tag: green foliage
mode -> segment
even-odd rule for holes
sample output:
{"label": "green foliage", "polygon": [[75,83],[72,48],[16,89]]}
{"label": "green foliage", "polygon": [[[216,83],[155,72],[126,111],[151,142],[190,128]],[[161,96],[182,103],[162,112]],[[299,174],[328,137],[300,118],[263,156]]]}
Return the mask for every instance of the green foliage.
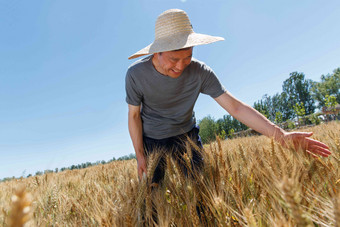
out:
{"label": "green foliage", "polygon": [[200,130],[200,134],[203,144],[209,143],[216,140],[216,135],[218,135],[221,139],[225,139],[227,135],[227,137],[231,138],[235,132],[246,130],[248,127],[243,124],[236,119],[229,115],[224,115],[223,118],[219,119],[216,121],[210,116],[203,118],[199,123]]}
{"label": "green foliage", "polygon": [[9,181],[16,179],[14,176],[12,177],[6,177],[0,180],[0,182],[4,182]]}
{"label": "green foliage", "polygon": [[[283,92],[284,93],[278,93],[273,96],[273,97],[268,96],[268,98],[271,98],[271,102],[272,106],[270,108],[270,115],[272,118],[269,118],[271,121],[275,120],[276,116],[277,116],[277,112],[280,112],[282,116],[282,122],[288,120],[289,118],[289,114],[288,105],[286,104],[287,100],[287,94]],[[273,116],[274,118],[273,120]]]}
{"label": "green foliage", "polygon": [[311,123],[315,125],[319,125],[321,122],[321,121],[318,116],[317,114],[313,114],[309,116],[308,119]]}
{"label": "green foliage", "polygon": [[218,120],[217,122],[218,134],[221,134],[223,130],[227,135],[229,138],[229,134],[228,132],[232,129],[236,132],[244,130],[246,130],[248,127],[243,124],[236,119],[229,115],[224,115],[223,118]]}
{"label": "green foliage", "polygon": [[281,112],[279,110],[277,113],[276,111],[275,118],[275,123],[278,124],[282,123],[283,121],[283,116]]}
{"label": "green foliage", "polygon": [[200,132],[200,136],[203,144],[209,143],[215,140],[218,133],[218,128],[216,123],[214,119],[210,116],[204,118],[199,122]]}
{"label": "green foliage", "polygon": [[136,159],[136,155],[131,153],[130,155],[126,155],[117,159],[119,161],[123,160],[127,160]]}
{"label": "green foliage", "polygon": [[[322,83],[317,83],[310,80],[306,80],[304,74],[295,72],[291,73],[289,78],[285,80],[282,87],[283,91],[272,96],[264,95],[261,100],[255,102],[253,107],[261,113],[271,121],[279,124],[295,117],[313,114],[315,110],[315,102],[322,103],[321,107],[325,106],[326,98],[327,94],[335,96],[336,97],[338,104],[340,99],[340,68],[337,68],[332,75],[325,76],[321,76]],[[317,124],[320,119],[316,118],[311,120]],[[310,121],[309,118],[304,120]],[[297,102],[299,106],[295,106]],[[303,102],[303,108],[301,105]],[[319,97],[322,98],[315,99]]]}
{"label": "green foliage", "polygon": [[269,118],[269,107],[268,103],[267,103],[262,100],[259,101],[254,103],[254,104],[253,108],[255,109],[267,118]]}
{"label": "green foliage", "polygon": [[[338,104],[340,101],[340,96],[339,92],[340,88],[340,68],[334,70],[333,75],[321,76],[322,81],[318,83],[305,79],[305,75],[302,73],[294,72],[290,73],[290,77],[284,81],[282,88],[282,93],[278,93],[273,96],[272,97],[266,94],[262,98],[262,99],[254,103],[253,107],[270,120],[276,124],[280,124],[286,121],[286,127],[293,130],[296,126],[292,119],[298,115],[300,123],[308,123],[319,124],[320,120],[317,115],[312,115],[315,110],[315,101],[322,102],[324,107],[326,102],[335,107],[334,96]],[[199,124],[200,128],[200,134],[203,143],[208,143],[214,141],[217,135],[224,139],[226,133],[228,138],[232,138],[235,132],[246,130],[248,128],[230,115],[224,115],[223,118],[217,120],[216,122],[209,116],[202,119]],[[322,99],[314,99],[317,97],[322,97]],[[303,117],[307,115],[311,115],[308,117]],[[312,90],[314,93],[312,96]]]}
{"label": "green foliage", "polygon": [[223,140],[225,139],[227,135],[225,131],[226,130],[221,129],[223,130],[219,133],[219,137],[222,141]]}
{"label": "green foliage", "polygon": [[[266,94],[264,95],[260,101],[256,102],[255,102],[253,107],[270,120],[270,121],[275,122],[278,120],[282,122],[287,120],[291,118],[293,114],[292,109],[289,108],[288,102],[287,93],[283,92],[280,94],[278,93],[273,96],[272,97]],[[282,121],[281,119],[277,119],[277,113],[279,112],[281,113]]]}
{"label": "green foliage", "polygon": [[287,109],[287,117],[290,118],[294,117],[295,112],[294,110],[294,106],[298,103],[303,103],[305,111],[305,114],[309,115],[310,114],[314,113],[315,109],[315,102],[311,94],[311,88],[313,84],[314,83],[310,80],[305,80],[305,76],[303,73],[293,72],[288,79],[284,81],[282,88],[283,88],[283,92],[286,93],[285,98],[286,98],[285,102]]}
{"label": "green foliage", "polygon": [[[95,162],[95,163],[88,162],[76,165],[72,165],[69,167],[55,168],[55,171],[51,170],[37,171],[35,174],[35,176],[43,175],[44,174],[51,173],[55,172],[56,173],[68,170],[81,169],[96,165],[109,163],[113,161],[116,161],[116,158],[114,158],[106,162],[105,160]],[[118,160],[127,160],[136,159],[136,158],[135,154],[132,154],[131,152],[131,154],[123,156],[117,159]],[[15,179],[17,178],[13,177],[12,178],[8,178],[0,179],[0,182],[3,181]],[[28,174],[27,177],[27,178],[32,176],[32,174]]]}
{"label": "green foliage", "polygon": [[265,117],[274,122],[276,118],[276,113],[279,112],[282,114],[282,121],[287,120],[284,117],[287,110],[284,108],[288,105],[285,104],[286,98],[286,94],[284,93],[280,93],[282,94],[277,93],[272,97],[266,94],[262,97],[261,101],[259,101],[261,104],[262,105],[260,111],[254,104],[254,108],[256,109],[265,116]]}
{"label": "green foliage", "polygon": [[229,138],[233,138],[234,136],[235,130],[233,128],[228,131],[228,136]]}
{"label": "green foliage", "polygon": [[337,104],[338,103],[340,103],[340,68],[338,68],[333,71],[333,74],[323,75],[321,77],[321,82],[314,82],[312,87],[313,97],[318,103],[318,106],[320,109],[325,106],[326,97],[327,95],[336,97]]}
{"label": "green foliage", "polygon": [[43,175],[43,172],[41,171],[37,171],[35,174],[35,176]]}
{"label": "green foliage", "polygon": [[295,128],[295,124],[292,120],[288,120],[286,121],[287,123],[287,128],[290,129],[294,129]]}
{"label": "green foliage", "polygon": [[[322,76],[323,83],[314,83],[313,81],[305,79],[304,73],[292,72],[288,79],[283,82],[282,92],[276,94],[272,97],[266,94],[262,98],[262,99],[254,103],[253,107],[271,121],[279,125],[287,120],[286,128],[292,129],[296,127],[295,123],[290,120],[297,116],[300,124],[304,124],[308,123],[319,124],[320,120],[317,116],[309,117],[305,117],[303,116],[313,114],[315,110],[315,103],[314,96],[312,96],[312,89],[316,86],[320,89],[331,91],[337,94],[333,96],[338,98],[340,82],[339,83],[340,67],[330,76]],[[200,133],[203,143],[208,143],[215,140],[216,135],[219,135],[222,139],[226,133],[228,138],[232,138],[235,132],[246,130],[248,127],[241,123],[229,115],[224,115],[223,118],[219,119],[215,122],[210,116],[203,119],[200,123],[201,131]],[[328,89],[331,85],[330,80],[332,83],[332,89]],[[328,102],[333,102],[334,98],[333,98]],[[323,87],[327,87],[327,89],[323,89]],[[323,104],[327,101],[323,100]],[[326,93],[323,97],[326,97]]]}
{"label": "green foliage", "polygon": [[305,107],[304,106],[303,102],[299,102],[301,103],[297,103],[293,106],[294,112],[295,112],[297,116],[301,117],[306,115]]}
{"label": "green foliage", "polygon": [[326,95],[325,100],[325,105],[326,107],[331,109],[331,111],[335,111],[336,104],[337,106],[338,104],[336,97],[332,95]]}

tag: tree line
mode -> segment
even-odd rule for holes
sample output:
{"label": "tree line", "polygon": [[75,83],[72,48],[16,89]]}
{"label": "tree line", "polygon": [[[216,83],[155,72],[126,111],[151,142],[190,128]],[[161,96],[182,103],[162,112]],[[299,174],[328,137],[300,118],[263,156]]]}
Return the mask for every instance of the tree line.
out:
{"label": "tree line", "polygon": [[[253,107],[271,121],[286,129],[295,127],[296,123],[301,124],[316,124],[320,123],[320,119],[316,110],[320,110],[324,108],[335,108],[340,102],[340,68],[336,68],[331,74],[323,75],[321,77],[321,82],[316,82],[305,78],[305,74],[300,72],[291,72],[289,78],[283,82],[281,93],[277,93],[272,96],[266,94],[259,100],[254,103]],[[248,129],[249,128],[228,114],[217,120],[214,119],[210,116],[205,117],[199,121],[200,131],[200,135],[203,143],[208,143],[214,141],[217,135],[222,139],[235,137],[235,133]]]}
{"label": "tree line", "polygon": [[[37,171],[34,176],[37,176],[50,173],[56,173],[68,170],[81,169],[102,164],[110,163],[110,162],[126,160],[136,159],[136,158],[135,154],[134,154],[130,153],[132,154],[122,156],[117,159],[114,157],[108,161],[105,161],[105,160],[93,162],[94,163],[89,162],[68,166],[70,167],[55,168],[55,170],[51,170],[49,169],[42,171]],[[11,180],[16,179],[14,176],[12,177],[8,177],[1,179],[0,178],[0,182],[3,182]],[[33,176],[32,174],[28,174],[27,177],[27,178]]]}

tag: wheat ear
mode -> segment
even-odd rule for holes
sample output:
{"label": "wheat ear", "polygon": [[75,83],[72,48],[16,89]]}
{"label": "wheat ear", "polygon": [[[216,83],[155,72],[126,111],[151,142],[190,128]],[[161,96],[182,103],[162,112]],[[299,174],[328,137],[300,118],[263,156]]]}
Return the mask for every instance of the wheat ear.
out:
{"label": "wheat ear", "polygon": [[23,187],[16,191],[15,195],[12,196],[12,204],[11,213],[8,225],[11,227],[21,227],[25,226],[30,219],[31,217],[31,201],[30,196],[29,194],[25,192],[25,188]]}

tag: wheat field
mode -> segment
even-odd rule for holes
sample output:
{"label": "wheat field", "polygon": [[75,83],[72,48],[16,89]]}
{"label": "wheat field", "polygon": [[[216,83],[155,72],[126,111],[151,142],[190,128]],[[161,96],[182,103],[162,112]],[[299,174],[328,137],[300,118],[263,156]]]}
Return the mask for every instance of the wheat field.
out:
{"label": "wheat field", "polygon": [[[333,122],[309,128],[303,131],[314,131],[313,137],[329,145],[333,153],[329,158],[314,158],[305,152],[291,148],[283,148],[272,140],[263,136],[248,137],[216,142],[205,146],[203,153],[205,164],[203,169],[190,178],[185,175],[171,157],[167,158],[167,172],[163,184],[153,188],[147,183],[158,157],[152,157],[149,162],[148,179],[138,182],[135,160],[117,161],[80,170],[69,170],[58,173],[53,173],[0,183],[0,226],[77,226],[144,226],[171,226],[340,226],[340,122]],[[190,159],[190,151],[186,158]]]}

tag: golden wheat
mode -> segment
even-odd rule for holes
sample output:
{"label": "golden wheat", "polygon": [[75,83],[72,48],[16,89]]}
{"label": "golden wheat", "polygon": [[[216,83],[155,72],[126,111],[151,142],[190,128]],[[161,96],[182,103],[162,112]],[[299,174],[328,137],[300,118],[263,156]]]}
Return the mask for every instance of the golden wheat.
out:
{"label": "golden wheat", "polygon": [[[340,164],[340,122],[334,122],[306,129],[316,133],[313,137],[329,145],[333,153],[329,158],[314,158],[302,151],[284,147],[263,136],[246,137],[223,141],[219,140],[205,147],[202,153],[206,165],[198,172],[191,170],[191,163],[186,159],[192,157],[191,152],[183,159],[189,173],[185,173],[178,163],[176,157],[166,156],[167,170],[163,184],[151,190],[149,182],[159,158],[156,154],[149,162],[147,180],[138,180],[135,160],[113,162],[80,170],[71,170],[0,183],[0,226],[14,225],[14,220],[18,220],[22,224],[29,219],[32,226],[138,226],[142,220],[151,226],[156,219],[159,226],[306,226],[339,226]],[[21,185],[25,185],[25,191],[14,192],[12,188],[17,188]],[[31,216],[27,215],[27,207],[31,207]],[[11,200],[12,195],[16,195],[15,204]],[[28,193],[32,195],[32,203],[29,202]],[[191,142],[187,147],[192,147]]]}

